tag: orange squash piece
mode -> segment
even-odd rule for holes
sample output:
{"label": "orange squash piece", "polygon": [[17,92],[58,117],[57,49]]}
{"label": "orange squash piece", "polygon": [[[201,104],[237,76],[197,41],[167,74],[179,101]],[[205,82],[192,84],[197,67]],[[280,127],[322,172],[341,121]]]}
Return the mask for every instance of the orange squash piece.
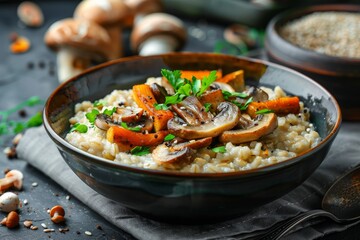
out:
{"label": "orange squash piece", "polygon": [[107,134],[106,136],[108,141],[112,143],[116,143],[123,147],[124,145],[128,146],[132,148],[136,146],[154,146],[158,145],[162,143],[165,137],[169,132],[165,130],[154,133],[147,133],[147,134],[139,132],[135,132],[118,126],[112,126],[107,130]]}
{"label": "orange squash piece", "polygon": [[173,113],[171,111],[167,110],[156,110],[154,104],[158,103],[157,102],[153,94],[149,85],[143,84],[139,84],[141,85],[134,85],[132,89],[133,91],[133,97],[138,106],[143,109],[146,110],[148,114],[154,118],[154,128],[156,132],[166,129],[168,120],[169,120],[174,117]]}
{"label": "orange squash piece", "polygon": [[[185,78],[189,80],[192,80],[192,77],[195,76],[196,78],[201,80],[204,77],[209,76],[212,70],[181,70],[181,78]],[[222,78],[222,71],[220,68],[216,73],[217,79]]]}
{"label": "orange squash piece", "polygon": [[247,110],[246,111],[251,117],[255,117],[256,116],[256,112],[263,109],[267,109],[271,110],[275,113],[281,115],[285,115],[291,113],[297,114],[300,110],[300,106],[299,103],[300,101],[298,97],[282,97],[280,98],[263,102],[251,102],[248,106]]}
{"label": "orange squash piece", "polygon": [[236,92],[241,92],[245,89],[244,72],[243,70],[240,70],[232,72],[228,74],[227,74],[221,78],[219,78],[215,81],[226,83],[233,87]]}

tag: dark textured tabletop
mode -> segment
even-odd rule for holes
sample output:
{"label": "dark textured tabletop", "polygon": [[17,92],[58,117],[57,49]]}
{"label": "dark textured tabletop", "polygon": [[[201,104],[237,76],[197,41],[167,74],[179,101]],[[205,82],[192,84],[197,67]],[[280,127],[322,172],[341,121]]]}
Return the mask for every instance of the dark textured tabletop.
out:
{"label": "dark textured tabletop", "polygon": [[[12,229],[0,226],[0,239],[123,239],[133,239],[133,237],[110,224],[103,218],[95,213],[72,196],[49,178],[22,160],[16,159],[9,159],[4,153],[4,149],[11,145],[13,134],[0,135],[0,177],[8,169],[17,169],[24,173],[24,185],[22,190],[18,192],[20,200],[28,202],[22,206],[20,224],[18,228]],[[45,101],[50,93],[57,87],[56,66],[55,54],[48,49],[43,42],[44,33],[51,23],[62,18],[71,17],[74,9],[79,1],[40,1],[39,4],[43,10],[45,19],[44,25],[39,28],[29,28],[20,23],[16,14],[18,3],[8,1],[0,2],[0,111],[12,108],[31,97],[36,96]],[[222,32],[225,25],[201,20],[185,20],[189,35],[188,41],[184,47],[183,51],[214,51],[219,39],[223,39]],[[15,33],[28,38],[31,43],[31,48],[28,52],[21,54],[14,54],[9,51],[10,37]],[[56,225],[51,222],[47,210],[58,204],[63,206],[66,211],[66,224]],[[10,117],[12,121],[24,121],[37,112],[42,111],[42,104],[31,107],[25,107],[21,114],[14,113]],[[332,235],[326,239],[356,239],[359,230],[354,227],[346,232]],[[38,226],[38,230],[31,230],[24,227],[22,223],[27,219],[31,219],[34,225]],[[46,224],[48,228],[53,228],[55,232],[43,233],[42,223]],[[128,35],[125,34],[124,40],[125,46],[128,41]],[[58,228],[68,228],[68,231],[60,232]],[[0,212],[0,218],[5,217],[6,213]],[[92,236],[85,235],[86,230],[91,232]],[[127,51],[127,55],[132,54]]]}

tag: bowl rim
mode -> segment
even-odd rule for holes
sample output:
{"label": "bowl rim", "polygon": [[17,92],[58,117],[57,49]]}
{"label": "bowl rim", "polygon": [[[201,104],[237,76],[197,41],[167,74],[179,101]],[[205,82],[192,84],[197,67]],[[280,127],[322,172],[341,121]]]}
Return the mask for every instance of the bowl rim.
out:
{"label": "bowl rim", "polygon": [[[255,176],[261,175],[288,167],[298,163],[303,158],[309,155],[315,150],[323,148],[327,142],[332,141],[338,132],[340,128],[342,117],[341,111],[338,103],[334,96],[318,83],[310,78],[296,71],[281,65],[263,60],[225,54],[197,52],[183,52],[179,53],[170,53],[147,56],[134,56],[126,57],[106,62],[90,68],[62,83],[50,94],[45,104],[43,111],[43,124],[47,133],[56,144],[58,149],[61,148],[65,148],[73,154],[86,157],[87,161],[97,165],[101,165],[133,173],[167,177],[188,178],[211,178],[222,179]],[[334,104],[337,112],[337,117],[330,132],[323,138],[319,144],[297,156],[280,162],[253,169],[221,173],[197,173],[149,169],[127,165],[116,162],[97,156],[91,154],[72,145],[54,131],[50,124],[49,115],[49,106],[56,94],[64,87],[68,84],[75,81],[83,76],[109,66],[129,61],[136,61],[137,59],[150,58],[156,58],[163,59],[167,57],[172,57],[179,55],[188,56],[192,55],[212,57],[220,56],[230,58],[243,60],[261,64],[284,70],[296,75],[299,75],[307,81],[309,81],[328,95]]]}
{"label": "bowl rim", "polygon": [[311,14],[315,12],[341,12],[360,13],[360,5],[354,4],[324,4],[322,5],[316,5],[287,10],[277,15],[271,20],[266,29],[265,49],[271,56],[281,62],[285,61],[276,56],[271,49],[269,42],[278,42],[277,45],[281,46],[282,51],[293,50],[292,61],[286,61],[286,64],[298,69],[304,68],[304,63],[296,62],[296,56],[302,56],[307,58],[314,59],[316,64],[306,65],[307,70],[314,72],[321,72],[322,74],[335,75],[335,72],[331,72],[331,68],[327,69],[321,69],[316,63],[338,64],[345,65],[344,74],[348,73],[346,66],[360,66],[360,58],[356,58],[337,56],[330,55],[321,53],[295,45],[282,37],[279,33],[279,28],[285,24],[294,20]]}

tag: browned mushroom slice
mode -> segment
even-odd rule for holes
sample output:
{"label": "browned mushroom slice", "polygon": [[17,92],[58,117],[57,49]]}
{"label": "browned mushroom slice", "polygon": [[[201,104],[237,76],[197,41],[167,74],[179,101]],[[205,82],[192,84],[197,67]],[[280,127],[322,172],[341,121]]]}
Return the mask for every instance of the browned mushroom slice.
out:
{"label": "browned mushroom slice", "polygon": [[235,89],[234,91],[233,87],[226,83],[220,82],[214,82],[210,85],[210,89],[214,90],[219,89],[230,92],[235,92]]}
{"label": "browned mushroom slice", "polygon": [[158,104],[159,103],[164,103],[166,98],[166,96],[168,96],[167,90],[162,86],[156,83],[152,83],[151,86],[150,84],[151,90]]}
{"label": "browned mushroom slice", "polygon": [[144,110],[141,108],[135,108],[137,109],[131,108],[119,108],[119,106],[116,110],[116,113],[120,115],[119,116],[121,119],[121,121],[128,122],[134,122],[139,121],[142,116],[143,116]]}
{"label": "browned mushroom slice", "polygon": [[253,101],[261,101],[259,102],[267,101],[269,98],[268,94],[263,90],[257,87],[251,86],[245,91],[243,92],[248,95],[248,96],[253,98]]}
{"label": "browned mushroom slice", "polygon": [[173,169],[178,169],[186,165],[191,163],[194,159],[194,153],[193,149],[197,149],[209,146],[212,141],[212,137],[201,139],[188,141],[173,145],[174,146],[169,146],[165,143],[158,146],[153,150],[152,155],[153,159],[159,164],[166,168]]}
{"label": "browned mushroom slice", "polygon": [[219,141],[222,142],[231,142],[235,144],[239,144],[242,143],[256,140],[268,134],[269,134],[275,130],[277,126],[277,119],[276,114],[272,113],[268,113],[270,114],[259,115],[259,120],[258,118],[256,125],[255,123],[253,127],[247,129],[243,129],[231,130],[223,132],[219,137]]}
{"label": "browned mushroom slice", "polygon": [[[98,114],[96,117],[95,121],[95,125],[99,128],[105,131],[109,129],[112,126],[121,126],[122,119],[119,115],[114,113],[111,117],[105,114]],[[128,122],[124,121],[122,122],[126,122],[128,127],[141,127],[140,131],[146,131],[150,132],[152,130],[153,126],[153,122],[150,118],[145,116],[141,116],[137,121]]]}
{"label": "browned mushroom slice", "polygon": [[178,169],[188,164],[193,161],[193,157],[192,156],[194,151],[191,148],[187,147],[177,150],[168,147],[164,144],[161,144],[154,149],[152,153],[153,160],[166,168],[171,169]]}
{"label": "browned mushroom slice", "polygon": [[195,139],[209,137],[214,137],[219,135],[223,132],[232,128],[237,125],[240,116],[240,112],[239,108],[235,105],[229,102],[222,102],[218,107],[218,113],[212,120],[207,123],[199,125],[194,126],[181,123],[178,118],[174,118],[168,121],[168,128],[173,134],[182,138],[189,139]]}
{"label": "browned mushroom slice", "polygon": [[203,124],[209,122],[212,118],[213,117],[211,113],[210,112],[206,112],[204,107],[198,99],[198,98],[194,96],[190,96],[186,98],[181,102],[175,105],[172,105],[172,108],[178,115],[180,117],[188,124],[193,125],[198,125]]}

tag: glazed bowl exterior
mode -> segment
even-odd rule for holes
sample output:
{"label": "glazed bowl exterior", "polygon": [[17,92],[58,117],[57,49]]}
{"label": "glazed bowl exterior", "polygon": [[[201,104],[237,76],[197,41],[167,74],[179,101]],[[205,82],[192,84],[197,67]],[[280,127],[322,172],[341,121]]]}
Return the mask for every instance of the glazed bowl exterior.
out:
{"label": "glazed bowl exterior", "polygon": [[[45,128],[66,162],[78,177],[97,192],[135,211],[147,216],[162,220],[184,222],[188,223],[199,220],[206,221],[214,221],[238,216],[264,204],[274,200],[289,192],[308,178],[324,159],[340,127],[341,115],[339,107],[335,99],[323,88],[315,82],[301,74],[277,65],[258,60],[254,60],[225,55],[206,53],[174,53],[162,55],[143,57],[132,57],[115,60],[93,68],[73,78],[59,86],[49,97],[43,113]],[[301,98],[310,109],[312,116],[311,120],[315,125],[323,140],[318,146],[295,158],[276,164],[254,170],[230,173],[190,173],[150,170],[122,165],[87,153],[69,144],[63,139],[70,128],[68,119],[74,114],[74,105],[84,100],[94,101],[107,95],[114,89],[128,89],[136,83],[144,82],[146,78],[159,75],[162,68],[173,69],[203,70],[208,69],[222,69],[224,74],[240,69],[244,70],[247,84],[253,85],[280,86],[286,91]]]}
{"label": "glazed bowl exterior", "polygon": [[349,12],[360,13],[360,5],[338,4],[336,5],[321,5],[286,11],[276,16],[268,25],[266,30],[265,47],[267,57],[271,61],[286,66],[302,73],[308,76],[319,83],[335,96],[341,107],[344,120],[360,120],[360,96],[359,92],[360,86],[360,58],[351,58],[330,56],[296,46],[283,38],[279,33],[279,29],[287,23],[294,20],[316,12],[326,12],[330,11],[337,12]]}

